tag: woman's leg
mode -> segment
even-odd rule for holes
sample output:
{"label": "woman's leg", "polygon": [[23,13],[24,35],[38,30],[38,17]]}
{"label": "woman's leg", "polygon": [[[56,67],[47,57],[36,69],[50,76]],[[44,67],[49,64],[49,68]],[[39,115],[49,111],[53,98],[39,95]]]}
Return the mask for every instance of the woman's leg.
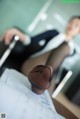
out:
{"label": "woman's leg", "polygon": [[29,75],[28,74],[33,68],[34,67],[37,65],[42,65],[40,64],[45,65],[48,59],[48,57],[49,57],[51,52],[47,52],[49,53],[46,53],[40,56],[38,56],[34,58],[29,59],[24,62],[21,68],[21,72],[25,75]]}
{"label": "woman's leg", "polygon": [[[50,65],[53,69],[53,76],[54,75],[61,64],[65,58],[66,57],[69,55],[70,49],[70,48],[67,43],[63,42],[65,43],[62,44],[57,48],[53,50],[48,60],[47,61],[46,65]],[[49,86],[49,91],[51,95],[54,89],[56,84],[55,85],[55,80],[56,80],[54,76],[53,77],[53,78],[50,88]]]}

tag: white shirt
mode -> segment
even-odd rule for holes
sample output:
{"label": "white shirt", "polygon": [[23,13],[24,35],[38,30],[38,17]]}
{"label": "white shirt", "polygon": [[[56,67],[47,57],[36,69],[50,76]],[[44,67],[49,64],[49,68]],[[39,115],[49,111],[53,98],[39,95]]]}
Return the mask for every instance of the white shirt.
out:
{"label": "white shirt", "polygon": [[32,93],[31,86],[30,82],[29,82],[27,77],[26,77],[20,73],[16,71],[11,69],[11,70],[8,69],[6,70],[5,71],[1,77],[0,82],[0,113],[5,113],[7,117],[7,119],[63,119],[63,117],[58,114],[55,110],[54,106],[53,105],[50,97],[47,90],[42,94],[40,95],[38,95],[33,92]]}

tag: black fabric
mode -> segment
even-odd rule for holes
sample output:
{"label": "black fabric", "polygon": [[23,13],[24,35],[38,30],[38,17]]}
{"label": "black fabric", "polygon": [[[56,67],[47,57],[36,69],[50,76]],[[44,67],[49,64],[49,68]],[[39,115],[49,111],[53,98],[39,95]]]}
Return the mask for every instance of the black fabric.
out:
{"label": "black fabric", "polygon": [[[19,40],[17,43],[14,49],[11,54],[11,57],[14,59],[19,60],[23,62],[25,60],[30,56],[35,53],[40,51],[44,49],[44,48],[50,40],[54,37],[59,34],[59,32],[55,30],[51,30],[47,31],[38,35],[37,35],[33,37],[31,37],[31,44],[29,45],[23,45]],[[45,43],[43,46],[40,46],[39,43],[42,39],[43,40],[44,38],[46,42]]]}

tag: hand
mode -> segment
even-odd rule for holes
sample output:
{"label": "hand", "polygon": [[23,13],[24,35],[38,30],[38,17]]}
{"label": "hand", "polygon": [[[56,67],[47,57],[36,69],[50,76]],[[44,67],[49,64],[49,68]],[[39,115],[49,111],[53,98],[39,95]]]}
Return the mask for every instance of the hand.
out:
{"label": "hand", "polygon": [[20,41],[22,41],[22,42],[26,39],[26,35],[19,30],[15,28],[12,28],[8,30],[3,34],[2,39],[3,40],[4,40],[6,45],[9,45],[14,35],[18,35],[20,37]]}

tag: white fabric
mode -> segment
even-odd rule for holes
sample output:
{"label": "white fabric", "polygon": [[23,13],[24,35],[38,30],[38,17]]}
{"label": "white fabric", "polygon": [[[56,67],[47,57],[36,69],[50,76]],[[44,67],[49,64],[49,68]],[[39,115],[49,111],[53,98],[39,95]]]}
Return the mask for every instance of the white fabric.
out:
{"label": "white fabric", "polygon": [[23,43],[25,45],[29,45],[31,43],[31,39],[27,34],[26,38]]}
{"label": "white fabric", "polygon": [[45,91],[42,95],[38,95],[31,91],[31,86],[30,82],[29,82],[27,77],[26,77],[20,73],[16,71],[11,69],[12,70],[7,69],[3,74],[1,77],[0,82],[0,113],[3,112],[6,114],[8,119],[63,119],[63,117],[56,113],[55,109],[53,105],[50,97],[47,91]]}
{"label": "white fabric", "polygon": [[68,44],[70,48],[70,55],[72,55],[74,51],[74,45],[73,41],[69,41]]}
{"label": "white fabric", "polygon": [[[56,48],[62,44],[65,40],[65,34],[62,33],[56,36],[57,37],[52,38],[42,51],[41,51],[37,53],[36,53],[30,57],[35,57],[43,54]],[[72,54],[74,50],[74,46],[72,41],[69,41],[68,44],[70,47],[70,56]]]}

